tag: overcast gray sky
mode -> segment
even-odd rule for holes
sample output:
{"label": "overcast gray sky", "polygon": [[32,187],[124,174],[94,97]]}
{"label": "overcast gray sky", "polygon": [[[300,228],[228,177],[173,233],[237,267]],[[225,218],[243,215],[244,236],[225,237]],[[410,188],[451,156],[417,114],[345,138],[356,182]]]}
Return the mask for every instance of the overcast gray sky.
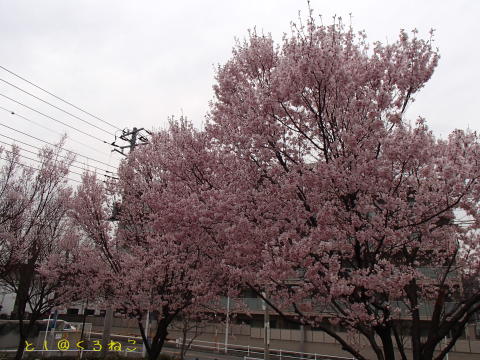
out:
{"label": "overcast gray sky", "polygon": [[[198,126],[202,124],[211,99],[215,65],[224,63],[230,56],[235,37],[243,39],[250,27],[271,34],[278,41],[284,32],[289,31],[290,21],[298,19],[298,11],[307,14],[307,2],[302,0],[235,1],[225,0],[184,1],[56,0],[29,1],[17,0],[0,0],[0,66],[7,68],[121,128],[133,126],[151,128],[164,127],[168,116],[184,114]],[[441,59],[435,74],[407,112],[413,120],[419,115],[426,117],[429,125],[437,135],[445,136],[456,127],[478,130],[480,123],[477,110],[480,46],[478,39],[480,32],[480,1],[441,1],[311,0],[311,6],[327,24],[335,13],[347,20],[351,12],[355,30],[366,30],[369,41],[394,41],[400,29],[418,28],[420,36],[427,37],[429,28],[436,29],[435,41],[440,50]],[[71,129],[0,96],[0,106],[14,111],[57,132],[67,131],[70,139],[68,146],[79,153],[115,165],[121,155],[110,155],[110,148],[99,141]],[[0,81],[0,93],[17,100],[103,140],[113,141],[113,136],[85,124],[28,96]],[[55,141],[60,135],[0,110],[0,122],[49,141]],[[0,77],[67,110],[66,106],[0,69]],[[0,133],[34,145],[41,145],[38,141],[2,127]],[[73,113],[113,133],[114,129],[70,108]],[[73,141],[81,141],[94,149]],[[6,137],[0,141],[11,142]]]}

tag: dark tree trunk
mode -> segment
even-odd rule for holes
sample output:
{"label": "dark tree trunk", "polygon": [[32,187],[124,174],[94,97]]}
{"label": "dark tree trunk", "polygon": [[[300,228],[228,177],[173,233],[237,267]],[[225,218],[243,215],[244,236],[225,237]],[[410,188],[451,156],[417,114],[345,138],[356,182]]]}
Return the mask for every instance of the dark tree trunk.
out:
{"label": "dark tree trunk", "polygon": [[18,272],[19,279],[18,284],[18,288],[16,296],[13,310],[12,314],[12,318],[20,320],[25,318],[25,311],[29,296],[30,288],[33,280],[34,272],[34,263],[30,263],[26,264],[22,264]]}
{"label": "dark tree trunk", "polygon": [[21,360],[24,352],[25,350],[26,341],[27,337],[24,335],[22,331],[20,331],[19,339],[19,343],[15,356],[14,360]]}
{"label": "dark tree trunk", "polygon": [[160,354],[168,334],[168,329],[167,331],[168,323],[163,319],[161,320],[160,320],[158,324],[156,333],[153,339],[152,340],[150,351],[148,355],[149,360],[157,360]]}
{"label": "dark tree trunk", "polygon": [[18,289],[15,300],[13,314],[14,319],[19,320],[19,342],[15,358],[15,360],[20,360],[22,357],[25,349],[27,337],[32,327],[32,318],[25,327],[25,319],[26,307],[28,302],[30,290],[34,275],[34,262],[29,262],[29,263],[22,265],[19,272],[19,280]]}
{"label": "dark tree trunk", "polygon": [[390,328],[382,327],[383,328],[376,329],[377,334],[379,335],[382,342],[383,349],[385,360],[395,360],[395,356],[394,345],[392,339],[392,332]]}
{"label": "dark tree trunk", "polygon": [[148,357],[149,360],[157,360],[163,347],[165,341],[167,337],[168,333],[167,329],[170,322],[163,319],[158,322],[158,323],[156,332],[151,344],[148,343],[148,335],[145,331],[140,319],[138,323],[142,338],[144,342]]}
{"label": "dark tree trunk", "polygon": [[412,320],[410,328],[410,333],[412,345],[412,350],[413,360],[422,360],[421,355],[421,344],[420,327],[421,325],[418,298],[418,287],[414,278],[407,286],[405,290],[412,309]]}

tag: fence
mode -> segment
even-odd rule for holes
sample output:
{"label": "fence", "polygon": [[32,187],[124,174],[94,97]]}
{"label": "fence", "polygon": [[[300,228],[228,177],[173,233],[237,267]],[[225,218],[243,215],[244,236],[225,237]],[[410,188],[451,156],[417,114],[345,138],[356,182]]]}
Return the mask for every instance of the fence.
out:
{"label": "fence", "polygon": [[[229,344],[227,349],[221,344],[217,342],[213,342],[198,340],[193,340],[190,345],[189,350],[208,350],[216,352],[223,352],[223,353],[235,356],[243,357],[247,360],[252,359],[263,359],[264,352],[264,348],[251,346],[247,345]],[[355,360],[354,358],[348,357],[343,357],[324,354],[300,352],[280,349],[269,349],[269,358],[272,360]],[[174,342],[177,348],[182,342],[181,338]],[[187,339],[186,343],[188,344],[192,339]]]}

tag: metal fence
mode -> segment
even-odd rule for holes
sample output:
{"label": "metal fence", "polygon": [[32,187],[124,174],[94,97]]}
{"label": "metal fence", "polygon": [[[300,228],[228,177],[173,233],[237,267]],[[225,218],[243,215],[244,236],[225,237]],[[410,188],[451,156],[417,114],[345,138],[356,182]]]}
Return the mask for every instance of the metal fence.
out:
{"label": "metal fence", "polygon": [[[228,354],[234,356],[243,357],[247,360],[253,360],[263,359],[264,352],[264,348],[247,345],[229,344],[225,349],[225,345],[217,342],[213,342],[187,339],[186,342],[187,344],[191,342],[189,349],[192,350],[206,350]],[[269,349],[269,358],[272,360],[355,360],[355,358],[349,357],[343,357],[325,354],[300,352],[282,349]],[[180,337],[175,343],[176,347],[180,347],[182,340]]]}

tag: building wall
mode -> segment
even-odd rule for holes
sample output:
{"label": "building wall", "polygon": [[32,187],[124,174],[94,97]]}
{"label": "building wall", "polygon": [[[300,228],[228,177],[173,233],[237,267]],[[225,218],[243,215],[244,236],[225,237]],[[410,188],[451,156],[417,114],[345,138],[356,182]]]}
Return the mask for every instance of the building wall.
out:
{"label": "building wall", "polygon": [[13,310],[14,305],[15,301],[15,294],[7,291],[4,288],[0,287],[0,303],[1,307],[0,314],[3,317],[8,317],[11,313]]}

